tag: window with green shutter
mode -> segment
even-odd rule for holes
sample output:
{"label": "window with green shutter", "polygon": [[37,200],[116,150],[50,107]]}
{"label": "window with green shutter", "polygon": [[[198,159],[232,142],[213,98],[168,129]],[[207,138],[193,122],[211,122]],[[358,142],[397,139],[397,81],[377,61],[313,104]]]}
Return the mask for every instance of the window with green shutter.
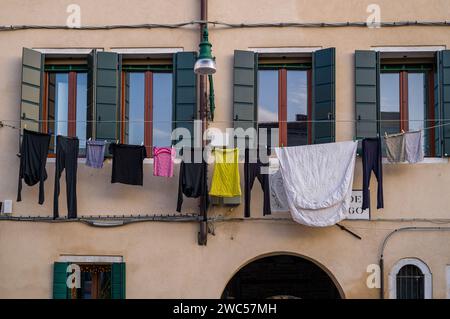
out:
{"label": "window with green shutter", "polygon": [[[234,127],[245,129],[255,126],[260,132],[260,137],[267,136],[267,141],[259,141],[259,145],[276,146],[291,146],[330,142],[334,141],[335,131],[334,119],[335,109],[335,51],[333,47],[329,49],[319,50],[311,54],[295,56],[291,55],[256,54],[249,51],[235,51],[234,62],[233,111]],[[262,133],[261,129],[265,129],[266,134]]]}
{"label": "window with green shutter", "polygon": [[423,130],[422,141],[425,156],[446,156],[450,146],[446,141],[446,136],[450,137],[444,124],[445,110],[450,109],[448,101],[449,94],[445,95],[450,83],[445,83],[450,76],[450,65],[447,60],[449,51],[429,52],[414,55],[410,53],[400,54],[370,51],[355,51],[355,105],[356,135],[357,139],[407,131]]}
{"label": "window with green shutter", "polygon": [[80,288],[67,288],[67,281],[69,274],[67,271],[70,263],[66,262],[55,262],[53,274],[53,299],[125,299],[126,296],[125,275],[126,270],[125,263],[114,263],[110,264],[104,263],[91,264],[87,263],[76,264],[80,267]]}

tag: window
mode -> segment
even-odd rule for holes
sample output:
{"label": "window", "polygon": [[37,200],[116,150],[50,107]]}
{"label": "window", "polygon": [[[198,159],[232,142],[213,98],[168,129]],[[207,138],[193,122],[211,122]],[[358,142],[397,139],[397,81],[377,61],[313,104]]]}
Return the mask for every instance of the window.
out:
{"label": "window", "polygon": [[51,152],[55,152],[56,146],[56,141],[55,136],[60,135],[74,137],[78,137],[80,141],[80,150],[82,154],[86,146],[87,126],[87,72],[83,66],[77,66],[78,71],[66,71],[66,69],[70,69],[74,66],[58,66],[59,71],[54,71],[55,67],[47,66],[47,70],[45,73],[44,92],[45,96],[44,101],[42,130],[52,135],[52,139],[50,147]]}
{"label": "window", "polygon": [[[311,73],[310,64],[297,64],[278,66],[267,66],[260,64],[258,70],[258,128],[266,128],[268,136],[268,143],[271,147],[280,146],[294,146],[312,144],[311,123]],[[272,129],[278,129],[278,139],[270,135]],[[272,139],[277,144],[271,145]]]}
{"label": "window", "polygon": [[81,276],[81,288],[75,288],[71,289],[70,294],[70,299],[111,299],[111,265],[89,264],[80,264]]}
{"label": "window", "polygon": [[355,104],[356,136],[357,140],[382,136],[386,133],[397,133],[403,131],[422,130],[424,156],[431,157],[450,156],[450,131],[447,127],[450,110],[450,59],[450,50],[432,51],[419,47],[404,51],[396,51],[392,48],[386,51],[364,50],[355,50]]}
{"label": "window", "polygon": [[414,265],[404,265],[397,274],[396,280],[397,290],[397,299],[424,299],[424,275],[418,267]]}
{"label": "window", "polygon": [[148,70],[143,71],[141,67],[128,65],[123,67],[123,75],[122,73],[123,85],[122,113],[121,141],[124,143],[140,145],[142,144],[146,146],[148,156],[151,156],[153,147],[167,147],[173,145],[171,140],[173,111],[172,96],[173,78],[171,65],[157,66],[144,66]]}
{"label": "window", "polygon": [[392,299],[432,299],[432,278],[431,273],[427,265],[417,258],[406,258],[400,260],[394,265],[390,274],[389,273],[390,297]]}
{"label": "window", "polygon": [[[380,128],[382,134],[388,134],[411,131],[422,130],[435,125],[434,102],[434,80],[433,65],[382,65],[380,77]],[[425,156],[436,156],[434,130],[423,130],[422,141]]]}
{"label": "window", "polygon": [[[60,256],[61,262],[55,262],[53,268],[53,299],[124,299],[126,294],[126,265],[123,261],[123,258],[119,256],[67,256]],[[79,281],[80,287],[78,288],[74,284],[78,283],[76,278],[79,269]]]}

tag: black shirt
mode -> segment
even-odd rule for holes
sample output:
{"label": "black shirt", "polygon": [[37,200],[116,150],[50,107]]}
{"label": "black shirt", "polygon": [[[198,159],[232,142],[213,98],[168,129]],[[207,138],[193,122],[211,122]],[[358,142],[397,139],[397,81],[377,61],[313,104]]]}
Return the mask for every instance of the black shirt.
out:
{"label": "black shirt", "polygon": [[111,183],[120,183],[134,185],[143,185],[143,160],[147,157],[146,148],[143,146],[111,143],[109,147],[109,152],[113,155],[112,174]]}

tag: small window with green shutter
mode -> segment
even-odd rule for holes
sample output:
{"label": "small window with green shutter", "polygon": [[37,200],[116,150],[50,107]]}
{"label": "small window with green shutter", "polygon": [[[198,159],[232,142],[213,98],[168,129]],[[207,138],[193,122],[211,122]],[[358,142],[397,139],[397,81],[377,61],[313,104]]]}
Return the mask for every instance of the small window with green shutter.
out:
{"label": "small window with green shutter", "polygon": [[80,271],[80,288],[68,288],[67,281],[69,274],[68,267],[72,263],[64,262],[56,262],[54,265],[53,299],[125,299],[125,263],[78,263]]}

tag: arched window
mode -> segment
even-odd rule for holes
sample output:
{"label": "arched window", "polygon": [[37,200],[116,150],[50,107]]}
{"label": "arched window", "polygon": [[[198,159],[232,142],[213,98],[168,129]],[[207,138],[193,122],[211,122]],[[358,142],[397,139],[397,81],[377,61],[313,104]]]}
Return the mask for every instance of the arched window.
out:
{"label": "arched window", "polygon": [[390,299],[432,299],[432,280],[431,273],[427,265],[420,260],[415,258],[407,258],[399,261],[395,264],[389,276],[390,290]]}

